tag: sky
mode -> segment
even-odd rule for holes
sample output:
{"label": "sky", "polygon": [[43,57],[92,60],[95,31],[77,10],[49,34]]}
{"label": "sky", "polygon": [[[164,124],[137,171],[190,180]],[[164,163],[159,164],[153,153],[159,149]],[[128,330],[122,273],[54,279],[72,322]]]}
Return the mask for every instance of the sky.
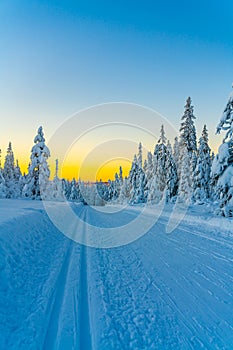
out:
{"label": "sky", "polygon": [[[119,1],[23,0],[0,0],[0,111],[1,120],[0,135],[0,146],[3,151],[3,157],[9,141],[12,141],[15,157],[19,159],[22,169],[26,170],[34,137],[39,126],[43,126],[46,138],[48,142],[54,134],[68,119],[79,111],[99,104],[113,102],[125,102],[140,105],[157,111],[178,130],[187,97],[191,96],[196,117],[196,125],[199,137],[204,123],[206,123],[210,134],[210,145],[215,151],[224,136],[215,136],[215,129],[223,110],[230,92],[233,79],[233,29],[232,22],[233,4],[232,0],[215,1],[170,1]],[[114,173],[120,162],[115,154],[116,146],[107,145],[105,141],[115,135],[115,131],[107,128],[102,134],[102,142],[105,147],[100,148],[101,153],[108,149],[105,160],[95,151],[95,159],[98,175],[93,174],[92,163],[88,162],[82,170],[83,179],[93,179],[100,176],[105,180]],[[90,149],[98,138],[98,133],[88,132],[79,147],[72,141],[65,159],[61,159],[62,176],[71,177],[76,176],[81,166],[81,159],[84,154],[88,156]],[[124,160],[125,168],[129,164],[134,152],[131,148],[122,147],[125,151]],[[141,141],[149,147],[154,148],[153,142],[144,135]],[[134,130],[131,135],[135,142],[135,148],[141,134]],[[145,126],[150,130],[151,126],[144,119]],[[154,120],[155,126],[159,132],[160,127]],[[50,150],[55,154],[59,158],[55,149]]]}

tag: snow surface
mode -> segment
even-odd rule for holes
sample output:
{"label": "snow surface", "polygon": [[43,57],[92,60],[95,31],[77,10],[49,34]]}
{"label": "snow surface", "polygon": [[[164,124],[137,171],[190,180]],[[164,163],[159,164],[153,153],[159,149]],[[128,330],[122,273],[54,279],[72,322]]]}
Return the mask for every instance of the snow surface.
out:
{"label": "snow surface", "polygon": [[[214,217],[207,206],[190,206],[186,217],[173,233],[166,234],[166,227],[173,205],[168,205],[156,224],[146,235],[129,245],[112,249],[97,249],[84,247],[68,239],[55,228],[45,212],[42,202],[21,200],[0,200],[0,223],[0,349],[62,349],[132,350],[163,349],[233,349],[233,240],[232,219]],[[138,215],[140,207],[134,207],[112,214],[103,211],[99,212],[87,206],[73,204],[73,210],[82,218],[95,225],[109,227],[122,225]],[[147,215],[152,215],[157,206],[147,209]]]}

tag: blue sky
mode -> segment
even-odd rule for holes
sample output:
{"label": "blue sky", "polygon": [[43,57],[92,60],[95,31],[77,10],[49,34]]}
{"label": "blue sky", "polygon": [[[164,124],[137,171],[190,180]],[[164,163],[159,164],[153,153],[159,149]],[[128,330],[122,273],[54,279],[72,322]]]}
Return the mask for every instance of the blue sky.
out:
{"label": "blue sky", "polygon": [[68,1],[0,0],[0,93],[1,97],[0,112],[1,116],[0,145],[4,150],[11,139],[16,155],[25,162],[28,156],[33,138],[38,126],[42,123],[48,138],[69,115],[83,108],[104,102],[117,101],[133,102],[153,108],[163,115],[178,128],[186,98],[191,95],[197,118],[197,128],[199,133],[204,123],[208,125],[212,145],[216,146],[220,139],[214,136],[215,128],[223,109],[233,81],[233,48],[232,44],[233,32],[232,20],[233,6],[232,1],[193,1],[188,3],[184,1]]}

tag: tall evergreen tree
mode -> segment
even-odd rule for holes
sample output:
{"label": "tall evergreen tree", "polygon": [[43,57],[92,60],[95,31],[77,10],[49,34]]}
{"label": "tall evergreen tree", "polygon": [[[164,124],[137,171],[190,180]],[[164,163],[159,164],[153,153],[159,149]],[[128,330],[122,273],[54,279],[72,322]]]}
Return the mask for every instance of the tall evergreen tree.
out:
{"label": "tall evergreen tree", "polygon": [[153,164],[153,171],[147,172],[150,176],[150,180],[148,182],[148,202],[153,203],[159,202],[164,196],[169,200],[176,195],[177,189],[177,175],[176,166],[172,154],[172,148],[170,142],[166,139],[164,128],[162,124],[158,142],[155,147],[154,153]]}
{"label": "tall evergreen tree", "polygon": [[63,198],[67,199],[68,200],[69,200],[71,191],[71,186],[70,181],[66,179],[62,179],[62,194]]}
{"label": "tall evergreen tree", "polygon": [[170,144],[168,141],[167,147],[167,151],[165,167],[166,171],[166,197],[167,201],[169,201],[176,197],[178,189],[178,178],[176,165],[172,154],[172,149]]}
{"label": "tall evergreen tree", "polygon": [[138,181],[138,185],[136,191],[135,199],[134,202],[135,204],[144,203],[146,202],[146,179],[145,174],[142,168],[139,168]]}
{"label": "tall evergreen tree", "polygon": [[42,194],[45,198],[50,174],[49,167],[47,161],[50,156],[50,152],[48,148],[45,144],[45,140],[43,131],[42,127],[39,127],[38,132],[34,139],[34,144],[35,144],[32,148],[31,153],[29,171],[27,179],[27,183],[24,187],[24,195],[33,199],[42,199]]}
{"label": "tall evergreen tree", "polygon": [[[196,131],[194,120],[197,118],[194,116],[192,102],[190,97],[188,97],[185,107],[184,114],[181,120],[180,134],[179,151],[178,171],[179,185],[179,199],[183,198],[184,202],[189,202],[193,196],[195,189],[193,185],[194,177],[194,173],[196,166],[197,157],[196,152],[197,152]],[[187,180],[187,174],[191,178]],[[188,155],[189,159],[186,159]],[[188,188],[187,186],[191,186]]]}
{"label": "tall evergreen tree", "polygon": [[145,173],[143,169],[142,162],[142,145],[140,141],[138,149],[137,162],[137,169],[136,188],[135,193],[134,200],[133,200],[135,204],[144,203],[145,203],[146,199],[145,194],[146,182],[146,178]]}
{"label": "tall evergreen tree", "polygon": [[130,191],[130,202],[133,203],[134,203],[136,195],[138,183],[138,175],[139,171],[138,164],[137,156],[135,154],[134,157],[131,167],[129,175]]}
{"label": "tall evergreen tree", "polygon": [[216,196],[220,201],[220,213],[225,216],[233,216],[233,92],[230,96],[225,109],[219,123],[217,127],[217,131],[218,135],[222,131],[226,132],[222,143],[219,148],[218,153],[214,159],[212,167],[212,177],[216,184]]}
{"label": "tall evergreen tree", "polygon": [[129,175],[130,191],[130,203],[134,204],[143,203],[146,201],[145,193],[146,183],[146,179],[144,171],[142,165],[142,145],[143,144],[139,143],[138,151],[138,155],[135,155],[134,158]]}
{"label": "tall evergreen tree", "polygon": [[70,184],[70,193],[69,200],[73,201],[82,202],[82,197],[81,192],[79,187],[79,183],[73,178]]}
{"label": "tall evergreen tree", "polygon": [[122,186],[123,183],[123,173],[122,166],[120,166],[119,169],[119,181]]}
{"label": "tall evergreen tree", "polygon": [[108,196],[107,201],[115,201],[118,197],[118,193],[117,188],[116,181],[113,181],[109,179],[108,182]]}
{"label": "tall evergreen tree", "polygon": [[138,148],[138,153],[137,157],[138,167],[142,169],[142,144],[140,141]]}
{"label": "tall evergreen tree", "polygon": [[113,184],[114,189],[113,192],[113,199],[115,200],[119,197],[121,185],[120,177],[119,177],[118,173],[115,173],[115,180]]}
{"label": "tall evergreen tree", "polygon": [[64,200],[62,184],[62,180],[60,180],[58,175],[59,169],[59,162],[57,158],[55,161],[55,174],[53,179],[51,183],[51,199],[57,200],[61,201]]}
{"label": "tall evergreen tree", "polygon": [[20,178],[22,175],[18,160],[16,160],[16,165],[14,169],[15,177],[15,178],[17,182],[21,179]]}
{"label": "tall evergreen tree", "polygon": [[163,125],[161,126],[160,137],[154,151],[155,164],[157,165],[157,166],[155,170],[157,178],[157,182],[161,193],[162,194],[166,186],[167,180],[167,171],[166,167],[167,153],[167,146],[166,144],[167,140],[165,136],[164,126]]}
{"label": "tall evergreen tree", "polygon": [[15,164],[14,159],[14,155],[11,142],[9,142],[9,145],[7,149],[3,171],[3,176],[5,180],[6,194],[6,198],[15,198],[19,196],[18,186],[18,182],[19,178],[17,180],[16,177]]}
{"label": "tall evergreen tree", "polygon": [[202,133],[202,135],[199,140],[199,146],[198,150],[197,163],[194,174],[194,184],[193,184],[195,189],[194,194],[194,200],[200,203],[204,202],[210,198],[210,186],[211,160],[211,156],[210,154],[211,150],[208,144],[208,132],[205,124]]}
{"label": "tall evergreen tree", "polygon": [[150,186],[151,188],[151,183],[153,178],[154,172],[153,156],[151,152],[149,151],[147,154],[147,159],[145,159],[144,164],[143,171],[144,169],[145,177],[145,190],[144,188],[145,194],[144,193],[145,199],[146,202],[148,197]]}
{"label": "tall evergreen tree", "polygon": [[180,159],[179,144],[178,137],[175,137],[174,141],[173,150],[173,158],[176,165],[177,171],[178,173],[179,171],[179,157]]}
{"label": "tall evergreen tree", "polygon": [[184,114],[182,117],[181,121],[180,134],[180,150],[183,150],[183,148],[186,148],[191,159],[193,152],[197,152],[196,131],[194,121],[196,118],[194,115],[193,111],[193,107],[191,103],[192,102],[190,97],[189,96],[186,102]]}
{"label": "tall evergreen tree", "polygon": [[16,164],[14,169],[15,185],[15,198],[17,198],[21,197],[24,184],[24,179],[22,175],[18,160],[16,160]]}

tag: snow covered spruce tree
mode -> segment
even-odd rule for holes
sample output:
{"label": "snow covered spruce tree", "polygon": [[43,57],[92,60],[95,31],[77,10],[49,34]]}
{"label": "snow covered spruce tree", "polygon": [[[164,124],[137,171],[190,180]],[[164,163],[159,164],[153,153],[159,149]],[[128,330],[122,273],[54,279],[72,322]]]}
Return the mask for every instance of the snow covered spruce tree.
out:
{"label": "snow covered spruce tree", "polygon": [[145,191],[146,185],[146,181],[145,174],[142,168],[139,168],[138,181],[138,185],[136,194],[135,203],[135,204],[144,203],[146,202]]}
{"label": "snow covered spruce tree", "polygon": [[114,200],[117,200],[119,196],[121,188],[121,183],[120,178],[118,174],[119,173],[115,173],[114,188]]}
{"label": "snow covered spruce tree", "polygon": [[3,175],[5,182],[5,194],[6,198],[19,198],[21,194],[20,185],[19,180],[20,182],[21,172],[18,163],[18,161],[16,167],[15,164],[14,159],[14,155],[11,142],[9,142],[9,145],[7,149],[3,171]]}
{"label": "snow covered spruce tree", "polygon": [[[193,199],[193,194],[195,190],[193,181],[194,179],[194,171],[196,167],[196,155],[197,149],[196,134],[196,130],[194,122],[196,118],[193,113],[193,107],[191,103],[192,102],[189,96],[186,102],[184,114],[181,120],[180,134],[179,151],[179,163],[178,167],[179,185],[179,198],[186,202],[191,202]],[[190,179],[187,179],[187,173],[190,177]],[[189,191],[186,186],[189,184]]]}
{"label": "snow covered spruce tree", "polygon": [[153,172],[154,168],[153,163],[153,156],[151,152],[149,151],[147,154],[147,159],[145,159],[143,168],[145,175],[145,185],[144,194],[146,201],[147,201],[149,193],[149,189],[150,189],[153,177]]}
{"label": "snow covered spruce tree", "polygon": [[165,136],[164,126],[162,124],[160,133],[160,137],[154,151],[154,156],[156,159],[157,167],[156,171],[158,184],[159,185],[159,189],[162,195],[165,189],[166,185],[166,164],[167,152],[167,148],[166,144],[167,140]]}
{"label": "snow covered spruce tree", "polygon": [[118,198],[118,194],[116,185],[115,181],[113,181],[109,179],[108,182],[108,193],[106,201],[111,202],[109,201],[114,201]]}
{"label": "snow covered spruce tree", "polygon": [[[149,189],[149,193],[148,197],[150,202],[159,202],[163,198],[169,200],[177,194],[177,172],[175,163],[173,157],[170,142],[167,142],[163,125],[161,127],[160,137],[156,145],[154,153],[153,168],[153,178],[150,185]],[[154,194],[152,193],[154,190]]]}
{"label": "snow covered spruce tree", "polygon": [[134,158],[129,175],[130,193],[130,201],[128,201],[132,204],[137,204],[146,202],[145,193],[146,179],[144,171],[142,167],[142,145],[143,144],[139,143],[138,151],[138,155],[135,155]]}
{"label": "snow covered spruce tree", "polygon": [[97,185],[93,185],[92,188],[92,190],[94,194],[94,199],[93,203],[89,203],[95,206],[103,206],[105,205],[105,201],[101,195],[100,194],[98,190]]}
{"label": "snow covered spruce tree", "polygon": [[115,173],[114,187],[113,196],[113,200],[118,203],[120,203],[121,199],[120,200],[120,196],[122,189],[124,180],[123,179],[123,171],[121,165],[119,168],[119,173]]}
{"label": "snow covered spruce tree", "polygon": [[145,173],[142,166],[142,145],[140,141],[138,149],[138,154],[137,158],[138,162],[138,170],[137,183],[138,183],[137,187],[135,200],[135,204],[144,203],[146,202],[145,191],[146,184],[146,180]]}
{"label": "snow covered spruce tree", "polygon": [[50,156],[50,152],[48,148],[45,144],[45,140],[43,130],[41,126],[38,128],[38,132],[34,139],[34,146],[32,147],[30,160],[31,160],[28,171],[27,182],[24,187],[23,192],[25,196],[34,199],[38,199],[47,198],[47,192],[49,180],[50,172],[49,167],[47,161]]}
{"label": "snow covered spruce tree", "polygon": [[182,117],[181,121],[180,134],[180,141],[179,146],[180,144],[180,149],[181,151],[184,147],[187,148],[190,159],[191,159],[193,153],[197,151],[196,133],[196,129],[194,123],[194,121],[196,118],[193,113],[193,107],[190,102],[192,102],[190,97],[189,96],[186,102],[184,114]]}
{"label": "snow covered spruce tree", "polygon": [[68,200],[69,200],[71,191],[71,185],[69,181],[70,180],[62,179],[62,193],[63,197],[67,199]]}
{"label": "snow covered spruce tree", "polygon": [[76,181],[73,177],[73,179],[70,184],[70,193],[69,200],[83,203],[84,201],[81,193],[80,186],[80,181]]}
{"label": "snow covered spruce tree", "polygon": [[99,196],[105,201],[103,202],[107,202],[110,201],[109,194],[108,183],[103,182],[101,178],[100,181],[96,183],[97,190],[99,194]]}
{"label": "snow covered spruce tree", "polygon": [[119,169],[119,180],[121,187],[123,183],[123,173],[122,166],[120,166]]}
{"label": "snow covered spruce tree", "polygon": [[134,157],[129,174],[130,193],[130,200],[129,200],[131,204],[133,204],[136,196],[136,194],[138,183],[138,166],[137,157],[135,153]]}
{"label": "snow covered spruce tree", "polygon": [[218,125],[216,133],[226,132],[225,136],[222,143],[219,148],[218,153],[214,159],[212,167],[212,177],[215,181],[216,185],[216,198],[220,200],[220,213],[224,216],[233,217],[233,92],[230,96],[225,109]]}
{"label": "snow covered spruce tree", "polygon": [[5,180],[6,192],[6,198],[13,198],[14,196],[15,183],[14,168],[14,156],[12,148],[11,142],[9,142],[6,155],[5,160],[3,171],[3,176]]}
{"label": "snow covered spruce tree", "polygon": [[178,137],[175,137],[174,141],[173,150],[173,157],[176,167],[178,175],[179,177],[179,163],[180,155],[179,144]]}
{"label": "snow covered spruce tree", "polygon": [[199,146],[197,154],[197,162],[196,167],[194,173],[194,189],[195,187],[194,195],[194,199],[197,203],[201,204],[207,201],[210,197],[210,181],[211,165],[212,165],[210,152],[212,152],[208,144],[208,132],[205,124],[202,133],[202,135],[199,140]]}
{"label": "snow covered spruce tree", "polygon": [[165,192],[166,197],[166,201],[174,200],[176,198],[178,189],[178,180],[177,169],[172,152],[172,148],[170,143],[168,140],[167,145],[167,150],[165,167],[166,171],[166,194]]}
{"label": "snow covered spruce tree", "polygon": [[101,178],[100,180],[96,182],[96,185],[97,191],[100,197],[104,199],[105,200],[106,191],[105,186],[106,188],[105,182],[104,184]]}
{"label": "snow covered spruce tree", "polygon": [[51,183],[51,199],[52,199],[56,200],[61,201],[65,199],[63,195],[62,180],[60,180],[58,175],[59,167],[59,163],[57,158],[55,161],[55,174],[53,179]]}
{"label": "snow covered spruce tree", "polygon": [[15,186],[15,198],[20,198],[22,196],[22,192],[24,184],[24,178],[23,178],[21,170],[19,164],[18,160],[16,160],[16,164],[14,168]]}
{"label": "snow covered spruce tree", "polygon": [[[162,197],[159,186],[157,173],[158,163],[158,157],[154,154],[153,153],[152,169],[150,178],[148,178],[146,190],[148,191],[147,196],[147,202],[151,204],[158,204]],[[155,153],[157,145],[156,145],[154,153]],[[148,155],[149,157],[149,152]]]}

